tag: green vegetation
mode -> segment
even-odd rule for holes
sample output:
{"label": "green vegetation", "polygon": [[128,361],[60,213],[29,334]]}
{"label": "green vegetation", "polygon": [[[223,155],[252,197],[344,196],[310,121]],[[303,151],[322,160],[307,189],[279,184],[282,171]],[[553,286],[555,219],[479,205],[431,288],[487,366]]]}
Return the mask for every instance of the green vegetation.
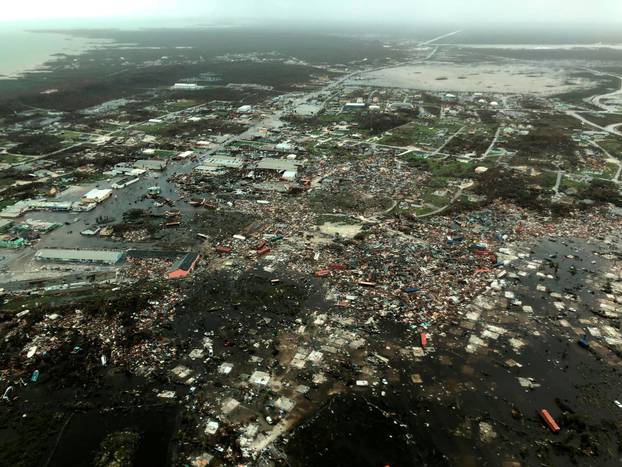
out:
{"label": "green vegetation", "polygon": [[480,163],[472,162],[463,162],[453,159],[448,159],[422,158],[422,157],[407,155],[409,163],[420,169],[431,173],[435,178],[440,177],[441,181],[436,183],[442,183],[443,178],[475,178],[475,168],[481,165]]}
{"label": "green vegetation", "polygon": [[199,105],[195,100],[189,99],[181,99],[171,103],[166,103],[164,111],[167,112],[174,112],[183,110]]}
{"label": "green vegetation", "polygon": [[360,119],[360,112],[343,112],[337,114],[327,113],[323,113],[311,119],[310,118],[311,122],[323,125],[326,125],[334,123],[338,124],[342,122],[351,123],[358,123]]}
{"label": "green vegetation", "polygon": [[438,128],[432,127],[417,123],[410,123],[391,131],[391,134],[387,134],[379,140],[379,143],[388,145],[397,146],[426,145],[432,145],[440,142],[441,138],[439,134],[440,132]]}
{"label": "green vegetation", "polygon": [[546,209],[550,206],[544,199],[540,199],[540,196],[545,194],[549,195],[553,186],[550,175],[546,174],[542,177],[530,177],[522,173],[515,170],[509,170],[498,167],[495,167],[482,174],[478,175],[476,184],[474,188],[475,193],[486,197],[489,203],[497,199],[512,202],[521,207],[540,211]]}
{"label": "green vegetation", "polygon": [[[18,200],[14,198],[7,198],[0,200],[0,210],[4,210],[3,209],[16,203]],[[0,186],[2,186],[2,181],[0,181]]]}
{"label": "green vegetation", "polygon": [[605,127],[609,125],[615,124],[622,123],[622,114],[608,114],[592,113],[587,114],[583,114],[584,117],[597,125]]}
{"label": "green vegetation", "polygon": [[622,160],[622,137],[613,137],[613,136],[599,142],[599,145],[612,155],[612,156]]}
{"label": "green vegetation", "polygon": [[28,160],[28,157],[12,154],[0,154],[0,163],[2,163],[13,164],[22,162]]}
{"label": "green vegetation", "polygon": [[560,191],[563,192],[570,189],[575,189],[579,191],[585,189],[589,184],[581,182],[575,180],[571,178],[567,175],[565,175],[562,180],[560,187]]}
{"label": "green vegetation", "polygon": [[248,147],[252,148],[261,147],[265,144],[264,143],[256,141],[244,140],[239,140],[241,141],[236,141],[233,145],[233,146],[242,147]]}
{"label": "green vegetation", "polygon": [[423,197],[424,202],[435,207],[440,208],[446,206],[450,200],[450,196],[441,196],[434,194],[431,190],[430,192],[425,193]]}
{"label": "green vegetation", "polygon": [[20,144],[11,149],[12,153],[23,155],[42,155],[56,151],[57,151],[63,148],[63,140],[56,136],[47,134],[19,134],[11,138]]}
{"label": "green vegetation", "polygon": [[579,197],[583,199],[589,199],[594,201],[597,203],[612,203],[618,206],[622,206],[622,198],[620,194],[618,186],[614,183],[610,181],[596,179],[592,179],[586,187],[579,192]]}

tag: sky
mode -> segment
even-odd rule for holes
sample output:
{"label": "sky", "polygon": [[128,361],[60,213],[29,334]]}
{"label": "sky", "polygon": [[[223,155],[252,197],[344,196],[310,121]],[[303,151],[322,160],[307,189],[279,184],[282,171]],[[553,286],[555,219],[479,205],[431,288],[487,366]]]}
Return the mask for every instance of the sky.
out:
{"label": "sky", "polygon": [[229,19],[249,20],[278,19],[298,22],[303,20],[322,21],[328,18],[338,22],[374,21],[393,22],[451,22],[455,23],[474,22],[568,22],[622,24],[622,0],[8,0],[3,2],[0,20],[9,21],[68,19],[66,18],[158,17],[164,19],[171,17],[192,17],[215,21]]}

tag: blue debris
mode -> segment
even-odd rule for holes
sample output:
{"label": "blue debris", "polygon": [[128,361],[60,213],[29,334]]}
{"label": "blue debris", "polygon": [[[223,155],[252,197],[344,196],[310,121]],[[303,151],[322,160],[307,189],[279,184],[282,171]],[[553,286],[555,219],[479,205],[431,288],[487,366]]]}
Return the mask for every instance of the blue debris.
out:
{"label": "blue debris", "polygon": [[38,381],[40,373],[39,370],[34,370],[31,377],[31,381],[35,383]]}
{"label": "blue debris", "polygon": [[589,342],[587,336],[588,335],[583,335],[578,342],[579,345],[583,348],[589,348]]}

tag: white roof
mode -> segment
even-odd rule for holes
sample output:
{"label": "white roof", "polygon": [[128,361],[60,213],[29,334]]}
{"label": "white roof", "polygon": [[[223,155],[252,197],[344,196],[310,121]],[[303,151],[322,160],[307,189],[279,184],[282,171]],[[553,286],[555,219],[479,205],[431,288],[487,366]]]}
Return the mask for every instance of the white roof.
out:
{"label": "white roof", "polygon": [[79,250],[74,249],[40,249],[35,256],[38,259],[54,261],[70,261],[101,262],[114,264],[118,262],[123,258],[124,254],[122,251]]}
{"label": "white roof", "polygon": [[206,166],[221,167],[240,168],[245,164],[245,160],[237,157],[227,156],[214,156],[206,159],[202,161],[202,165]]}
{"label": "white roof", "polygon": [[111,195],[112,191],[111,189],[93,189],[84,195],[83,198],[88,199],[102,199],[107,197]]}
{"label": "white roof", "polygon": [[260,170],[267,170],[290,171],[297,171],[299,165],[302,165],[301,162],[285,159],[265,158],[258,162],[256,168]]}

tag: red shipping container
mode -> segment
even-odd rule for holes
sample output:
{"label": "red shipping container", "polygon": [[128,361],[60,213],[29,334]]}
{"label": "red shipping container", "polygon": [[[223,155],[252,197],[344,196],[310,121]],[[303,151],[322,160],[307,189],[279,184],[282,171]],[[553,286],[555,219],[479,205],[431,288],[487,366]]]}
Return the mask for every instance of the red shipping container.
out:
{"label": "red shipping container", "polygon": [[420,336],[421,342],[421,346],[426,348],[428,339],[428,334],[426,333],[421,333]]}
{"label": "red shipping container", "polygon": [[271,252],[271,250],[269,247],[265,246],[263,247],[257,251],[257,254],[261,256],[264,255],[265,255]]}
{"label": "red shipping container", "polygon": [[541,417],[553,433],[557,433],[560,432],[560,428],[556,422],[550,414],[546,409],[541,409],[539,413]]}

